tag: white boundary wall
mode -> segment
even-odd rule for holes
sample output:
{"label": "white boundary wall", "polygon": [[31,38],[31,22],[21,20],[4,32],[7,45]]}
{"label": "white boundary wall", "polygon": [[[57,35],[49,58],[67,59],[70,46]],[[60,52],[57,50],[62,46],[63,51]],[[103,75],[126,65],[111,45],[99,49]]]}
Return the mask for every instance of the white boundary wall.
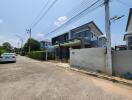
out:
{"label": "white boundary wall", "polygon": [[86,70],[97,71],[106,72],[106,49],[102,48],[86,48],[84,49],[71,49],[70,52],[70,64],[71,66],[81,68]]}
{"label": "white boundary wall", "polygon": [[128,72],[132,74],[132,50],[126,50],[122,51],[114,51],[113,54],[113,72],[115,75],[119,75],[122,76]]}

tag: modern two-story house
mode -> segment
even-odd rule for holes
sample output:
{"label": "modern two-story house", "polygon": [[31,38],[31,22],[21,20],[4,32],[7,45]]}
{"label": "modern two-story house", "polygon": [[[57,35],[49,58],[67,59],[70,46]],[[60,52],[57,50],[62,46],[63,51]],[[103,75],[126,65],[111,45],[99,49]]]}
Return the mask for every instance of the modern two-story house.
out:
{"label": "modern two-story house", "polygon": [[132,50],[132,8],[130,8],[129,16],[128,19],[126,29],[126,34],[124,36],[124,41],[126,41],[127,50]]}
{"label": "modern two-story house", "polygon": [[69,54],[71,53],[69,53],[70,51],[68,50],[73,49],[90,48],[95,47],[105,47],[106,45],[106,41],[105,43],[106,39],[105,41],[106,38],[100,38],[101,34],[102,36],[103,34],[101,31],[96,25],[93,21],[92,21],[88,23],[78,27],[71,30],[53,38],[52,39],[52,45],[54,46],[55,50],[55,58],[58,59],[64,60],[68,60],[70,56]]}
{"label": "modern two-story house", "polygon": [[53,52],[53,47],[51,42],[49,41],[40,41],[40,44],[41,50],[48,50],[48,52]]}

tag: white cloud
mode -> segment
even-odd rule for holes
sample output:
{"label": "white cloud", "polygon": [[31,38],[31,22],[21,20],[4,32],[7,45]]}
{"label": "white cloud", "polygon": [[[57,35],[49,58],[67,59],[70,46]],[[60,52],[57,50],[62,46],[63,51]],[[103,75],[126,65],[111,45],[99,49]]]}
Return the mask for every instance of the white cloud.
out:
{"label": "white cloud", "polygon": [[44,37],[44,34],[40,33],[37,33],[36,36],[39,37]]}
{"label": "white cloud", "polygon": [[2,21],[4,20],[0,19],[0,24],[4,22]]}
{"label": "white cloud", "polygon": [[36,39],[40,41],[44,39],[44,34],[42,33],[37,33],[36,36],[35,40]]}
{"label": "white cloud", "polygon": [[62,16],[58,18],[57,21],[54,22],[54,25],[58,27],[65,23],[67,21],[68,17],[66,16]]}
{"label": "white cloud", "polygon": [[49,41],[50,43],[50,39],[46,37],[44,33],[38,33],[34,36],[36,36],[35,39],[39,41]]}
{"label": "white cloud", "polygon": [[77,27],[78,26],[73,26],[75,25],[71,26],[71,29],[73,29]]}

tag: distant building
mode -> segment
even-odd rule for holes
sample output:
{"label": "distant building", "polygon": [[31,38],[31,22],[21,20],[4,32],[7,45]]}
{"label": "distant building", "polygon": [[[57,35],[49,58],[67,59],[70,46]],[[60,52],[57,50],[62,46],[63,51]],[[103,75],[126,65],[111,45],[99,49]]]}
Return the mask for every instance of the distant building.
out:
{"label": "distant building", "polygon": [[125,45],[117,45],[119,46],[115,46],[115,49],[116,51],[127,50],[127,46]]}
{"label": "distant building", "polygon": [[42,50],[48,50],[49,52],[53,51],[53,47],[51,42],[49,41],[40,41],[40,46]]}
{"label": "distant building", "polygon": [[99,47],[107,47],[107,43],[106,45],[107,40],[106,36],[102,35],[99,37],[98,45],[99,43]]}
{"label": "distant building", "polygon": [[52,45],[53,45],[55,49],[55,53],[56,59],[59,59],[64,60],[62,59],[68,60],[70,56],[69,49],[69,48],[74,49],[88,48],[97,47],[105,47],[106,45],[105,39],[107,38],[100,38],[101,34],[102,36],[103,34],[93,21],[92,21],[88,23],[71,30],[53,38],[52,39]]}
{"label": "distant building", "polygon": [[130,8],[129,16],[128,19],[126,29],[126,34],[124,36],[124,41],[126,41],[127,49],[128,50],[132,50],[132,8]]}

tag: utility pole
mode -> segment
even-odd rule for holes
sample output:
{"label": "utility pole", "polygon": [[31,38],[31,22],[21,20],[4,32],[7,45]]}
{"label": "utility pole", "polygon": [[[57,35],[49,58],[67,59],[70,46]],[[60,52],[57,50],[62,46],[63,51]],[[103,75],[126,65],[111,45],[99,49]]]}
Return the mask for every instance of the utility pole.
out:
{"label": "utility pole", "polygon": [[29,31],[30,39],[31,37],[31,29],[30,27]]}
{"label": "utility pole", "polygon": [[17,51],[19,55],[19,42],[17,43],[18,47],[18,51]]}
{"label": "utility pole", "polygon": [[46,62],[48,59],[48,50],[46,48]]}
{"label": "utility pole", "polygon": [[[29,41],[31,38],[31,27],[30,29],[26,29],[26,30],[29,35]],[[29,42],[28,52],[30,53],[31,50],[30,41]]]}
{"label": "utility pole", "polygon": [[18,37],[20,39],[21,43],[21,54],[23,51],[23,46],[24,40],[21,36],[17,35],[15,36]]}
{"label": "utility pole", "polygon": [[107,57],[106,55],[107,61],[106,70],[109,75],[112,75],[112,57],[111,44],[111,37],[110,24],[110,17],[109,4],[110,0],[104,0],[105,8],[105,28],[107,40]]}
{"label": "utility pole", "polygon": [[21,55],[23,52],[23,42],[24,42],[22,38],[21,40]]}

